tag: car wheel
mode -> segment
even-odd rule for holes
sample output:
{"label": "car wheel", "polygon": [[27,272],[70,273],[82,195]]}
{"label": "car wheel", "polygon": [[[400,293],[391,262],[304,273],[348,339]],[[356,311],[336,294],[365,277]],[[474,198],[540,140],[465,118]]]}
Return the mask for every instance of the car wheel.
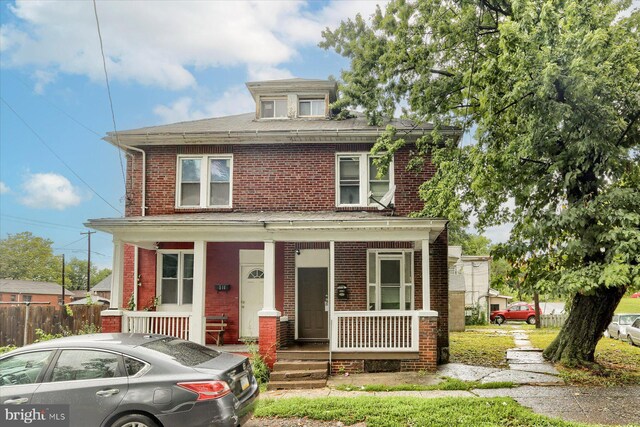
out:
{"label": "car wheel", "polygon": [[496,316],[495,321],[496,324],[500,325],[504,323],[505,322],[505,318],[502,316]]}
{"label": "car wheel", "polygon": [[536,323],[536,319],[535,316],[532,315],[527,318],[527,323],[531,325],[534,325]]}
{"label": "car wheel", "polygon": [[140,414],[129,414],[117,419],[113,424],[112,422],[111,427],[158,427],[158,424],[150,418],[144,415]]}
{"label": "car wheel", "polygon": [[631,336],[629,334],[628,336],[628,343],[633,347],[635,345]]}

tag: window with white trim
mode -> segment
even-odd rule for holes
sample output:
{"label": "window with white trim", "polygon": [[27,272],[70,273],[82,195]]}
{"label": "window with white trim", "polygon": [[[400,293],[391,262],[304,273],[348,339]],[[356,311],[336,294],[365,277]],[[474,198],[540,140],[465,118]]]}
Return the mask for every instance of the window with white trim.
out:
{"label": "window with white trim", "polygon": [[369,310],[413,310],[414,305],[413,264],[413,251],[389,251],[369,250],[367,256],[367,269],[368,287],[367,298]]}
{"label": "window with white trim", "polygon": [[325,98],[319,99],[300,99],[298,105],[298,117],[322,117],[326,115],[326,109]]}
{"label": "window with white trim", "polygon": [[161,306],[174,309],[183,306],[192,304],[193,296],[194,255],[192,251],[158,251],[158,273],[157,294],[159,297]]}
{"label": "window with white trim", "polygon": [[336,187],[337,191],[336,198],[336,206],[375,206],[377,205],[371,198],[379,200],[386,194],[393,185],[393,160],[389,166],[386,174],[378,176],[379,170],[374,161],[377,158],[367,153],[345,153],[336,155]]}
{"label": "window with white trim", "polygon": [[218,207],[223,208],[232,206],[232,155],[216,155],[214,156],[178,156],[177,203],[177,207],[198,207],[202,208],[211,207]]}
{"label": "window with white trim", "polygon": [[260,106],[260,118],[284,118],[288,117],[287,111],[288,109],[287,101],[286,97],[281,99],[261,99]]}

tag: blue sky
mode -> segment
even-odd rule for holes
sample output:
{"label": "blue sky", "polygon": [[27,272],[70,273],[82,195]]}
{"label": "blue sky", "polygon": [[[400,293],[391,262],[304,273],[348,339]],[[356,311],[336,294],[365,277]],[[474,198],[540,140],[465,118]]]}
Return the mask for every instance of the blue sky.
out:
{"label": "blue sky", "polygon": [[[86,237],[79,235],[87,218],[118,217],[123,211],[124,183],[117,149],[100,139],[113,128],[105,81],[95,15],[91,1],[71,1],[21,2],[1,0],[0,10],[0,236],[26,231],[52,239],[57,253],[86,259]],[[277,1],[273,2],[97,1],[97,7],[110,81],[117,127],[120,130],[158,124],[252,111],[251,99],[243,84],[247,81],[293,77],[324,78],[337,75],[349,64],[336,54],[317,48],[320,31],[360,12],[368,16],[376,9],[374,1],[338,2]],[[92,261],[101,267],[111,267],[112,248],[110,235],[99,233],[92,236]]]}
{"label": "blue sky", "polygon": [[[124,186],[118,150],[100,139],[113,128],[92,1],[0,1],[0,236],[26,231],[52,239],[57,252],[86,259],[86,239],[79,233],[84,231],[83,222],[90,218],[119,217],[123,211]],[[340,21],[360,13],[368,17],[374,12],[377,1],[97,1],[97,7],[118,130],[253,111],[252,100],[243,83],[249,81],[295,77],[314,78],[339,77],[341,68],[348,68],[348,62],[336,54],[316,47],[324,27],[335,28]],[[92,261],[101,267],[111,267],[112,248],[110,235],[99,233],[92,236]],[[504,240],[505,230],[497,229],[488,234],[495,240]]]}

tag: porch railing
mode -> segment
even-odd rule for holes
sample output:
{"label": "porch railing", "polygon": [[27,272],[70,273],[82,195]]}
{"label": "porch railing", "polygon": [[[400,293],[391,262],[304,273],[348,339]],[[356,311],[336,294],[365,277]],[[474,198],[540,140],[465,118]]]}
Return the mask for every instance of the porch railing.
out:
{"label": "porch railing", "polygon": [[122,332],[169,335],[189,341],[189,325],[191,314],[183,312],[161,312],[139,311],[124,311],[122,321]]}
{"label": "porch railing", "polygon": [[386,311],[382,312],[362,311],[350,312],[334,312],[331,324],[332,334],[330,342],[332,351],[377,351],[400,352],[413,352],[419,350],[419,328],[417,315],[404,311]]}

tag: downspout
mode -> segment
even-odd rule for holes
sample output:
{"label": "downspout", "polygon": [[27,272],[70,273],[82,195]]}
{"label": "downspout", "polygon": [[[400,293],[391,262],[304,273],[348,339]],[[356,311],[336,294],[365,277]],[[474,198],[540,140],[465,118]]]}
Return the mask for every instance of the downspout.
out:
{"label": "downspout", "polygon": [[[119,145],[125,149],[135,151],[141,153],[142,157],[142,169],[141,173],[142,177],[141,190],[141,216],[144,217],[146,212],[146,153],[144,150],[134,147],[121,144]],[[138,286],[139,288],[138,272],[139,246],[135,245],[134,260],[134,286],[133,290],[135,309],[139,312],[138,299]]]}

